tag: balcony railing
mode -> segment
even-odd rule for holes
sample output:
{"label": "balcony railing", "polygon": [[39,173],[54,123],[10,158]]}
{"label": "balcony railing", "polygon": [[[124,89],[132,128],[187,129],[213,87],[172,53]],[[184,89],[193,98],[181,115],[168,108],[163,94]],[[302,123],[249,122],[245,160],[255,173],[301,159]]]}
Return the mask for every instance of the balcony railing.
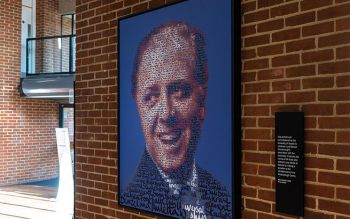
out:
{"label": "balcony railing", "polygon": [[26,57],[26,75],[28,76],[42,74],[75,74],[75,35],[64,35],[60,36],[55,36],[36,38],[27,38]]}

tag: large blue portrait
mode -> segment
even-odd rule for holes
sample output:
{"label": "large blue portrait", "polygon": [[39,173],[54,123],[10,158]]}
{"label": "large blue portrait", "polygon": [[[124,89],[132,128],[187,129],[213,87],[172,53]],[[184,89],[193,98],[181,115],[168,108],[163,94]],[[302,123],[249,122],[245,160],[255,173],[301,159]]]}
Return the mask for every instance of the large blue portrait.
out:
{"label": "large blue portrait", "polygon": [[233,24],[232,13],[233,7],[230,0],[191,0],[184,1],[144,13],[120,19],[118,23],[118,42],[119,125],[118,151],[119,157],[119,186],[118,201],[119,205],[133,208],[175,218],[233,218],[240,209],[233,200],[233,196],[240,195],[236,189],[234,176],[239,169],[234,162],[236,142],[234,132],[240,135],[240,131],[235,121],[240,115],[232,109],[236,102],[233,95],[240,95],[234,92],[233,83],[236,79],[235,75],[240,73],[233,70],[233,42],[232,30]]}

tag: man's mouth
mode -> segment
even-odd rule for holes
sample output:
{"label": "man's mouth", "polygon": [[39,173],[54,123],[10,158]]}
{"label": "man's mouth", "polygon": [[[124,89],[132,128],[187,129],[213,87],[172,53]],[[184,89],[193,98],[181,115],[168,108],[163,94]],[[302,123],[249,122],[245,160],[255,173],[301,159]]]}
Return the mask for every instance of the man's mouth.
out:
{"label": "man's mouth", "polygon": [[174,144],[178,141],[181,136],[181,130],[172,130],[174,131],[162,132],[158,133],[157,135],[160,141],[164,144]]}

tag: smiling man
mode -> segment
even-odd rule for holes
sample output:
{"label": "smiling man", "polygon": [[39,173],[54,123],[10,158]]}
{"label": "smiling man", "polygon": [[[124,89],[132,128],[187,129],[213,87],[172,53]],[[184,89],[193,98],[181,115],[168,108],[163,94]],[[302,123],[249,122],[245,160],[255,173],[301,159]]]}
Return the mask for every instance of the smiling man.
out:
{"label": "smiling man", "polygon": [[200,135],[200,129],[205,117],[208,76],[204,37],[200,31],[191,27],[183,22],[169,22],[155,29],[144,38],[139,47],[136,57],[132,80],[133,84],[132,91],[137,108],[145,140],[145,151],[134,177],[122,194],[120,200],[122,204],[170,216],[181,218],[231,218],[231,198],[225,188],[205,170],[199,167],[195,160],[195,154]]}

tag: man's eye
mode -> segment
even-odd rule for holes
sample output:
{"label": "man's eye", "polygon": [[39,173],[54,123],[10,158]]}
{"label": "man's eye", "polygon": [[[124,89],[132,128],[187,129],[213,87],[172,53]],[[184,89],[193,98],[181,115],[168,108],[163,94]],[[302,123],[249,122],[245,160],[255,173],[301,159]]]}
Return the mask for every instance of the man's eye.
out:
{"label": "man's eye", "polygon": [[190,85],[186,84],[178,84],[173,86],[172,86],[170,90],[170,94],[176,98],[180,99],[189,97],[191,95],[192,89]]}
{"label": "man's eye", "polygon": [[144,98],[144,102],[148,103],[152,103],[156,101],[158,97],[159,96],[155,93],[149,93],[151,94],[147,94]]}

